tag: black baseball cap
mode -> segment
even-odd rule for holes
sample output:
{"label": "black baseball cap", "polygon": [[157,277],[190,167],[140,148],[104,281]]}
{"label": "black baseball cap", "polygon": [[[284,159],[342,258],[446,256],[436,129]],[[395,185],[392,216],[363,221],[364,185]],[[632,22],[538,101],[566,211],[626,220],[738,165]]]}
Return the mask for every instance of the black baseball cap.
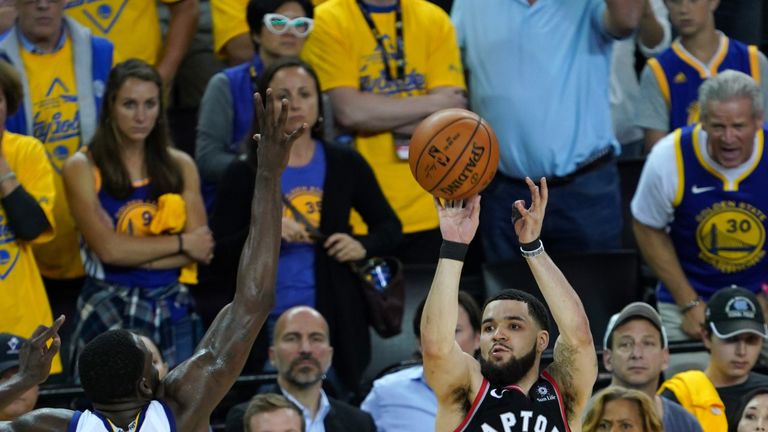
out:
{"label": "black baseball cap", "polygon": [[766,326],[762,310],[755,295],[749,290],[734,285],[719,290],[712,296],[707,304],[706,313],[706,325],[718,338],[725,339],[747,332],[756,334],[764,338],[768,338],[768,326]]}
{"label": "black baseball cap", "polygon": [[24,338],[14,335],[6,333],[0,333],[0,374],[8,370],[19,366],[19,356],[21,347],[26,340]]}
{"label": "black baseball cap", "polygon": [[649,304],[642,302],[633,302],[626,306],[618,313],[613,315],[609,321],[603,341],[603,349],[610,349],[611,336],[614,330],[621,325],[630,320],[640,318],[650,321],[659,331],[661,335],[662,347],[667,347],[667,337],[666,332],[662,324],[661,318],[656,310]]}

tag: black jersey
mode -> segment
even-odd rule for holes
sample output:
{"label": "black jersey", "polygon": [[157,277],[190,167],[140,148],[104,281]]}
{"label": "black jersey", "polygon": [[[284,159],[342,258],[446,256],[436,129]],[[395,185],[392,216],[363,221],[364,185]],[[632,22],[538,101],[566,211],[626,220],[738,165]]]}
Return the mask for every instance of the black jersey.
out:
{"label": "black jersey", "polygon": [[504,387],[494,388],[484,379],[480,389],[470,409],[462,423],[457,427],[456,432],[503,432],[569,432],[562,395],[555,381],[549,373],[544,370],[527,395],[518,385],[509,385]]}

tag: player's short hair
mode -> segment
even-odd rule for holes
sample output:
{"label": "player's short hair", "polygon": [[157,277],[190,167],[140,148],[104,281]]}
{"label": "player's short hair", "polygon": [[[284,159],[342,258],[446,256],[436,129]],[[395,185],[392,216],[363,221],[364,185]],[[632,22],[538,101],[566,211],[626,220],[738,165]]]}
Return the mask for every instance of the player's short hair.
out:
{"label": "player's short hair", "polygon": [[144,351],[138,346],[133,334],[127,330],[119,329],[108,331],[96,337],[86,345],[79,357],[78,370],[82,387],[86,395],[92,402],[105,404],[133,396],[136,392],[138,382],[142,378],[146,360]]}
{"label": "player's short hair", "polygon": [[[470,294],[464,291],[459,291],[458,298],[458,303],[467,313],[472,329],[475,333],[479,333],[481,328],[481,312],[478,304]],[[425,297],[417,307],[412,324],[413,332],[418,339],[421,339],[421,320],[426,301]]]}
{"label": "player's short hair", "polygon": [[282,409],[287,409],[295,411],[298,415],[301,421],[301,432],[305,431],[304,417],[300,409],[293,403],[283,396],[278,394],[269,393],[265,394],[260,394],[253,397],[247,407],[243,418],[244,428],[245,432],[252,432],[250,425],[251,418],[259,414],[273,412]]}
{"label": "player's short hair", "polygon": [[759,116],[763,111],[763,95],[759,87],[753,78],[743,72],[732,70],[726,70],[707,80],[699,87],[698,94],[699,92],[698,104],[700,108],[700,118],[704,121],[707,117],[709,108],[708,102],[724,102],[742,97],[750,100],[752,107],[752,113],[753,117]]}
{"label": "player's short hair", "polygon": [[1,59],[0,60],[0,90],[5,98],[6,104],[7,115],[10,116],[16,113],[23,99],[23,86],[19,75],[15,68],[9,63]]}
{"label": "player's short hair", "polygon": [[533,317],[534,321],[539,325],[541,329],[550,332],[550,327],[549,316],[545,306],[539,299],[528,293],[517,289],[508,289],[502,291],[486,300],[486,301],[483,307],[483,314],[487,306],[492,302],[502,300],[510,300],[519,301],[527,304],[529,314]]}
{"label": "player's short hair", "polygon": [[305,10],[305,16],[309,18],[313,18],[313,4],[308,0],[250,0],[247,5],[246,10],[246,20],[251,34],[259,34],[264,24],[263,19],[266,14],[273,13],[285,3],[294,2],[298,3]]}

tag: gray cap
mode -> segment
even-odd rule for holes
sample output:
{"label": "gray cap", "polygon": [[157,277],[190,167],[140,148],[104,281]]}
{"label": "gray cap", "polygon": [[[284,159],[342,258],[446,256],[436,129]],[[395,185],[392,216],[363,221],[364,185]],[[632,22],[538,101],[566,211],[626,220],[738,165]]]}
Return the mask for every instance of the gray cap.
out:
{"label": "gray cap", "polygon": [[662,347],[667,347],[668,343],[666,332],[662,324],[660,315],[653,307],[646,303],[642,302],[633,302],[626,306],[618,313],[613,315],[609,321],[603,341],[603,347],[604,349],[610,346],[609,343],[613,331],[619,326],[633,318],[642,318],[651,322],[661,333]]}

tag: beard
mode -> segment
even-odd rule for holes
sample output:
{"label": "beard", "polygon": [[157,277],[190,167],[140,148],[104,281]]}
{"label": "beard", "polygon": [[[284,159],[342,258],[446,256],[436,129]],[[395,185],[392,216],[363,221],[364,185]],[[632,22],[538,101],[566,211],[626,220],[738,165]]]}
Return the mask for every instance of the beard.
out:
{"label": "beard", "polygon": [[493,387],[501,387],[512,384],[518,383],[534,366],[537,356],[535,344],[530,351],[518,358],[514,357],[502,363],[493,363],[487,360],[481,355],[479,359],[482,374],[489,382]]}
{"label": "beard", "polygon": [[[286,381],[301,389],[306,389],[323,380],[325,376],[323,369],[319,361],[310,354],[305,354],[303,353],[291,362],[285,376]],[[316,369],[316,372],[306,372],[299,369],[306,366],[298,364],[305,361],[308,361],[314,365]]]}

